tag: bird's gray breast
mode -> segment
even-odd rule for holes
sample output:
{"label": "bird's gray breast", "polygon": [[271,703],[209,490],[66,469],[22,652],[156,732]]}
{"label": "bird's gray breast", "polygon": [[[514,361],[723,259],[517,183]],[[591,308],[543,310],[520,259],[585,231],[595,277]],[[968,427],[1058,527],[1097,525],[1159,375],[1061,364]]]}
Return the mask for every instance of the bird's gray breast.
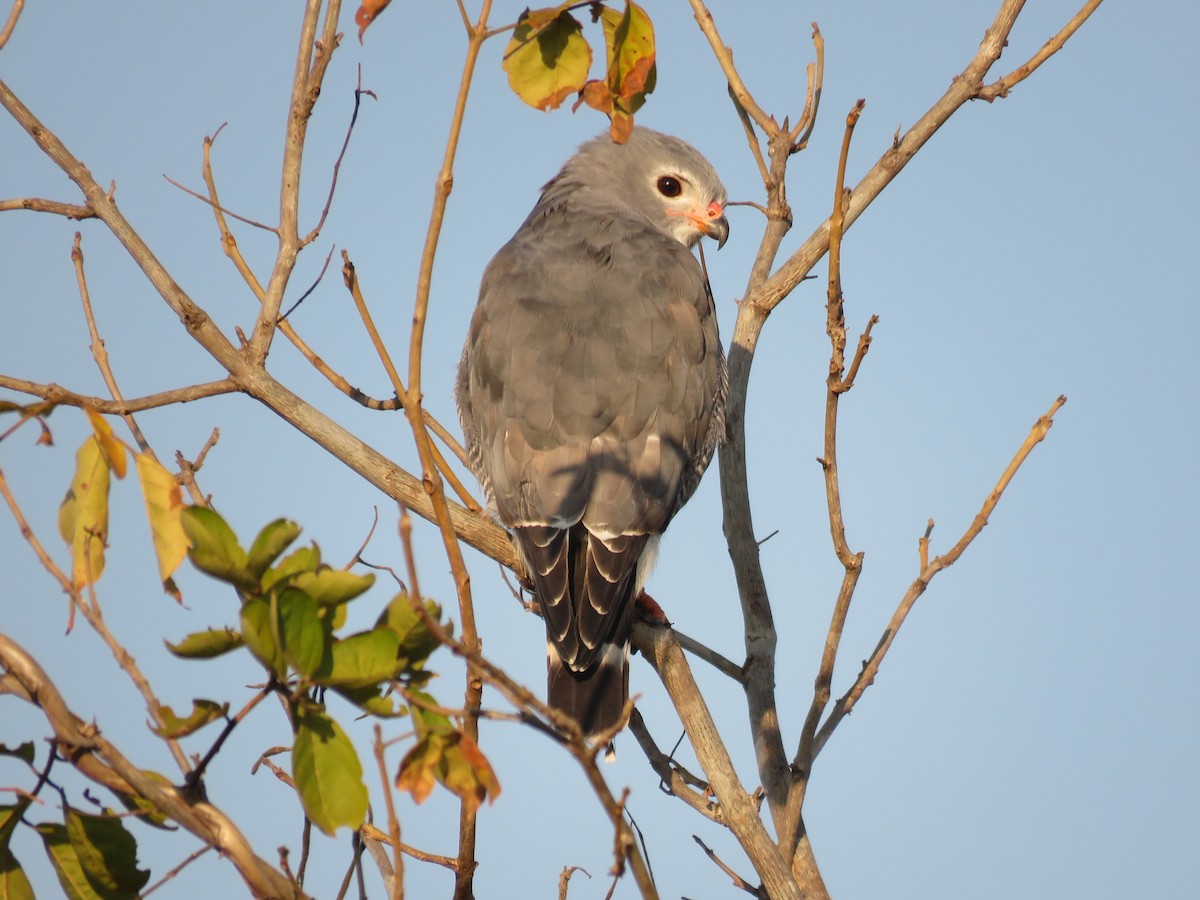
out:
{"label": "bird's gray breast", "polygon": [[713,427],[723,401],[724,367],[712,302],[699,263],[677,240],[637,218],[564,206],[536,210],[487,268],[460,367],[458,392],[461,415],[474,463],[502,520],[511,525],[552,524],[561,527],[581,522],[597,534],[660,532],[689,493],[712,452]]}

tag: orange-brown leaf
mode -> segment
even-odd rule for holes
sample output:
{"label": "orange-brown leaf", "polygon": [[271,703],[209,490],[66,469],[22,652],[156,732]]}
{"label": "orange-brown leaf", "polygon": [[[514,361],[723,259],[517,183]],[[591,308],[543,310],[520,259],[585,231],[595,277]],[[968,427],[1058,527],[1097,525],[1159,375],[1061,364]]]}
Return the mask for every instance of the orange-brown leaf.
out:
{"label": "orange-brown leaf", "polygon": [[611,115],[613,109],[612,96],[605,81],[592,80],[587,82],[580,92],[580,96],[574,107],[573,112],[581,103],[585,103],[590,107],[607,115]]}
{"label": "orange-brown leaf", "polygon": [[389,4],[392,0],[363,0],[355,15],[355,23],[359,26],[358,37],[361,44],[366,30]]}

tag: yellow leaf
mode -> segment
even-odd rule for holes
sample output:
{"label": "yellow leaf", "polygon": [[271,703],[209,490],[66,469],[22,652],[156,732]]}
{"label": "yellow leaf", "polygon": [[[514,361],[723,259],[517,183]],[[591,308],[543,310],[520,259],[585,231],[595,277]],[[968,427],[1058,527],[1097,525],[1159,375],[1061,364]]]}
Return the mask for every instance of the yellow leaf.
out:
{"label": "yellow leaf", "polygon": [[136,467],[143,493],[161,580],[165,587],[185,557],[189,546],[181,522],[182,492],[173,475],[151,455],[147,453],[135,454]]}
{"label": "yellow leaf", "polygon": [[580,23],[565,10],[556,7],[523,12],[505,52],[502,66],[508,77],[510,87],[525,103],[537,109],[546,111],[558,108],[565,98],[583,88],[592,60],[592,50],[583,37]]}
{"label": "yellow leaf", "polygon": [[110,466],[96,435],[89,435],[76,454],[76,468],[71,485],[60,507],[58,521],[60,534],[70,548],[72,560],[72,582],[77,589],[99,580],[104,568],[104,553],[107,537]]}
{"label": "yellow leaf", "polygon": [[123,479],[127,471],[126,449],[122,443],[116,438],[110,425],[100,414],[87,407],[85,412],[91,424],[102,451],[111,469],[118,479]]}

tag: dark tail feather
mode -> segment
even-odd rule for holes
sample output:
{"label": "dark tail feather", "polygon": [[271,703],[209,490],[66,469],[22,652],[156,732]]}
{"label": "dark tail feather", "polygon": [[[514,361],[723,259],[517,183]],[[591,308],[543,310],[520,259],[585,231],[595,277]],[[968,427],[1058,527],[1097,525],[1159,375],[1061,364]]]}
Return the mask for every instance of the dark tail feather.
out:
{"label": "dark tail feather", "polygon": [[550,706],[573,717],[579,724],[585,736],[590,738],[616,725],[622,714],[628,695],[629,648],[627,644],[621,647],[609,645],[595,668],[585,673],[575,673],[565,666],[552,648],[549,653],[547,702]]}

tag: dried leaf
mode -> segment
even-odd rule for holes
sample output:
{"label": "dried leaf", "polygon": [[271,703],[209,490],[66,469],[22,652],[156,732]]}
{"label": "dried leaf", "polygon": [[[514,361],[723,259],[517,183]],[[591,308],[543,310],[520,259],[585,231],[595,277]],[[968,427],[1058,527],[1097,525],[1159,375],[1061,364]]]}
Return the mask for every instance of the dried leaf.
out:
{"label": "dried leaf", "polygon": [[104,554],[107,538],[110,467],[99,440],[95,435],[89,435],[76,453],[76,468],[71,485],[59,508],[58,523],[60,534],[70,549],[72,561],[72,582],[77,589],[99,579],[104,569]]}
{"label": "dried leaf", "polygon": [[470,809],[476,809],[486,798],[491,803],[500,792],[500,785],[490,764],[475,742],[465,734],[452,728],[432,731],[424,735],[402,760],[395,784],[397,789],[408,791],[418,805],[428,797],[436,780],[458,797]]}
{"label": "dried leaf", "polygon": [[358,36],[361,45],[366,28],[383,12],[392,0],[364,0],[355,14],[355,22],[359,27]]}
{"label": "dried leaf", "polygon": [[600,16],[605,34],[607,69],[605,81],[592,80],[585,85],[576,106],[583,103],[608,115],[612,122],[611,133],[614,142],[624,144],[632,130],[634,114],[643,106],[647,94],[652,92],[656,83],[656,54],[653,24],[646,12],[635,3],[627,2],[624,13],[605,7]]}
{"label": "dried leaf", "polygon": [[118,479],[124,479],[127,470],[126,448],[115,436],[111,427],[103,416],[88,407],[85,412],[93,429],[94,433],[111,468]]}
{"label": "dried leaf", "polygon": [[150,453],[135,454],[135,463],[142,490],[159,570],[159,576],[165,587],[173,582],[171,577],[185,558],[189,545],[181,520],[183,505],[181,490],[173,475]]}

